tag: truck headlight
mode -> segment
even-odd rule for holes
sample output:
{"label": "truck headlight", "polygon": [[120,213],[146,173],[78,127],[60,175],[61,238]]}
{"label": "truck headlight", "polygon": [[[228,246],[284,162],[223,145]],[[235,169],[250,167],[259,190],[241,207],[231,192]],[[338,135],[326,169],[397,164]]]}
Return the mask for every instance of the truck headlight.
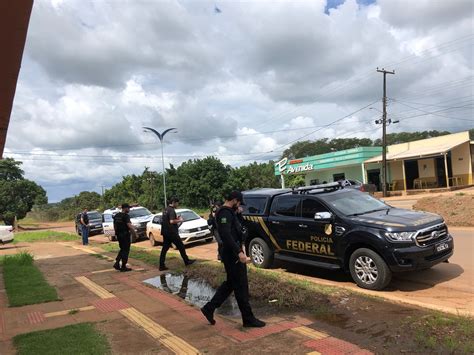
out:
{"label": "truck headlight", "polygon": [[415,232],[387,232],[385,234],[389,241],[396,242],[408,242],[413,241],[417,233]]}
{"label": "truck headlight", "polygon": [[189,229],[183,229],[178,231],[181,233],[187,234],[191,232]]}
{"label": "truck headlight", "polygon": [[141,227],[141,224],[139,223],[132,223],[132,226],[137,229]]}

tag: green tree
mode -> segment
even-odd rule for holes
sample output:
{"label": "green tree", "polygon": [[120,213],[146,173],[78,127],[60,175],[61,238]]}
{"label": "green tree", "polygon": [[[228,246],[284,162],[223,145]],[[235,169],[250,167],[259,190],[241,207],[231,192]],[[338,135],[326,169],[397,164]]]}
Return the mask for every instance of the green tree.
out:
{"label": "green tree", "polygon": [[24,218],[34,205],[39,205],[48,203],[45,190],[33,181],[28,180],[23,177],[24,173],[20,167],[22,163],[10,158],[0,160],[0,217],[6,224],[13,225],[15,218],[19,219]]}

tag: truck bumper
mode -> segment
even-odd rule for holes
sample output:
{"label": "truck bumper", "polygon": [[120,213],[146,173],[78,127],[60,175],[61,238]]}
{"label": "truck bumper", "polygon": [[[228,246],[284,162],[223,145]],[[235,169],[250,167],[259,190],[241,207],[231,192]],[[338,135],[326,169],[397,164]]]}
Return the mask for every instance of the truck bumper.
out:
{"label": "truck bumper", "polygon": [[[413,246],[401,248],[392,248],[387,250],[385,254],[390,269],[394,272],[412,271],[425,269],[447,260],[454,254],[454,244],[452,236],[448,235],[446,238],[442,239],[431,245],[424,247]],[[442,245],[447,248],[440,251],[436,249]]]}

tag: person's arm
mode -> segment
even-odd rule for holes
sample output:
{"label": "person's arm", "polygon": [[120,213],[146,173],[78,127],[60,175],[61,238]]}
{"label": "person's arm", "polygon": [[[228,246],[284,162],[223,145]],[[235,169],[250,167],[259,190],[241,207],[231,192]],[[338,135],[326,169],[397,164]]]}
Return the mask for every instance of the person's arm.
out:
{"label": "person's arm", "polygon": [[131,222],[130,217],[127,215],[126,214],[125,221],[129,230],[133,237],[133,239],[138,239],[137,233]]}
{"label": "person's arm", "polygon": [[[232,218],[234,218],[230,212],[226,211],[222,211],[219,215],[217,219],[218,228],[218,232],[223,244],[226,249],[232,250],[233,253],[241,262],[246,263],[246,256],[242,251],[240,247],[234,240],[231,233],[232,225]],[[242,260],[245,256],[245,261]]]}
{"label": "person's arm", "polygon": [[183,218],[181,216],[177,217],[175,210],[171,211],[169,215],[170,223],[171,224],[178,224],[182,222],[183,220]]}

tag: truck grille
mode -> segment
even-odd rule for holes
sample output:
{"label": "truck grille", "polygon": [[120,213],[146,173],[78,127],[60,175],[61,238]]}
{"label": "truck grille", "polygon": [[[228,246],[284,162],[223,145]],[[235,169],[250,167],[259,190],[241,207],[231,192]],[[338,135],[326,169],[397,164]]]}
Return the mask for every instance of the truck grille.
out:
{"label": "truck grille", "polygon": [[441,224],[437,225],[421,230],[416,237],[416,244],[421,247],[425,247],[433,244],[447,235],[447,228],[444,222]]}
{"label": "truck grille", "polygon": [[195,228],[189,230],[189,233],[192,233],[201,231],[205,231],[209,230],[209,228],[205,226],[201,227]]}

